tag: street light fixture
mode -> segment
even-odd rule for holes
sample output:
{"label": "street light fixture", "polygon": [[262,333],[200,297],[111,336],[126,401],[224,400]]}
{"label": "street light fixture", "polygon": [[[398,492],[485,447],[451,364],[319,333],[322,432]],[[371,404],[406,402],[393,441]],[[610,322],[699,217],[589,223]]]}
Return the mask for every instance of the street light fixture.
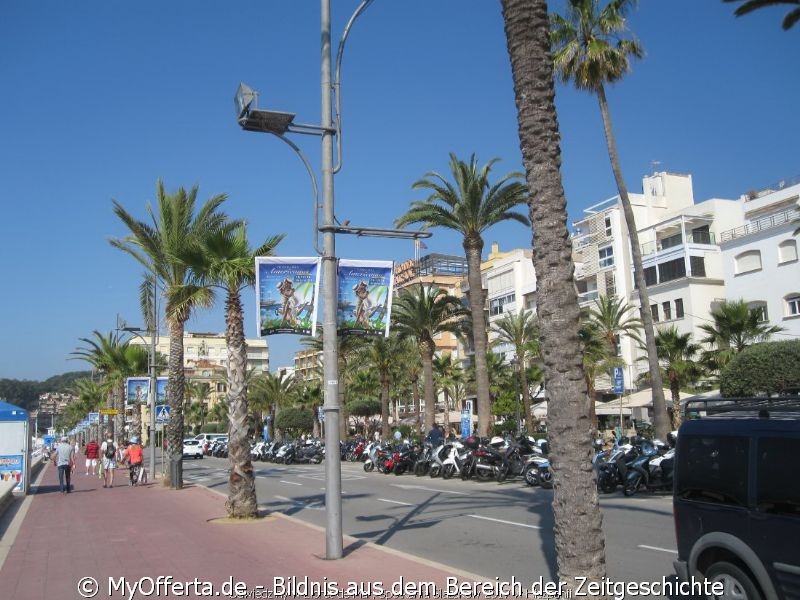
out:
{"label": "street light fixture", "polygon": [[[315,249],[322,258],[323,349],[324,391],[323,411],[325,422],[326,482],[325,493],[326,515],[326,559],[338,559],[342,557],[343,549],[341,504],[340,409],[338,394],[338,357],[336,324],[337,274],[335,250],[335,233],[343,233],[363,236],[414,239],[431,237],[430,232],[346,226],[339,224],[334,216],[333,175],[338,171],[333,162],[333,138],[341,139],[339,100],[339,72],[344,45],[351,26],[355,20],[373,0],[362,0],[347,23],[338,47],[335,81],[331,81],[331,29],[330,0],[321,0],[321,73],[322,93],[321,126],[294,123],[295,114],[257,109],[258,93],[244,83],[240,84],[234,99],[237,121],[244,130],[270,133],[280,138],[294,149],[305,165],[310,175],[314,189],[314,229]],[[317,135],[322,139],[322,203],[318,202],[316,179],[308,161],[296,145],[285,136],[286,132]],[[337,123],[334,127],[332,95],[336,89]],[[324,237],[321,252],[317,241],[320,231]],[[322,225],[318,226],[318,210],[322,208]],[[339,145],[339,161],[341,164],[341,146]]]}

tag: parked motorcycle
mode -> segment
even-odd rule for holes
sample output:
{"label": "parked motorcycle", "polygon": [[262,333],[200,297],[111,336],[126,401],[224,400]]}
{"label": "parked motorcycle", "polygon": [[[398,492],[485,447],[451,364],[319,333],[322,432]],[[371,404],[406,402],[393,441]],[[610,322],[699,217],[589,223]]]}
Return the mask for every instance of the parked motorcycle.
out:
{"label": "parked motorcycle", "polygon": [[639,489],[643,488],[651,491],[666,490],[671,490],[673,486],[674,460],[675,450],[671,449],[662,454],[654,451],[642,455],[633,462],[627,473],[623,490],[624,495],[629,497],[635,495]]}

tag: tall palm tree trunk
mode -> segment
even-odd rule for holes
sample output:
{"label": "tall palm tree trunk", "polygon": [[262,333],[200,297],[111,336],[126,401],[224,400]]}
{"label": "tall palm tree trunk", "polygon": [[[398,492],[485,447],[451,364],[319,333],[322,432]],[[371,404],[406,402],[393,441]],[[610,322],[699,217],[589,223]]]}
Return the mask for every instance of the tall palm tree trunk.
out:
{"label": "tall palm tree trunk", "polygon": [[491,414],[491,405],[490,388],[486,357],[488,342],[484,309],[484,296],[481,279],[480,263],[483,246],[483,241],[479,238],[464,241],[464,247],[468,265],[469,298],[472,326],[477,403],[478,431],[479,436],[488,436]]}
{"label": "tall palm tree trunk", "polygon": [[531,403],[529,386],[525,366],[521,360],[519,365],[520,371],[520,378],[524,415],[525,429],[528,435],[533,435],[534,431],[533,416],[531,413]]}
{"label": "tall palm tree trunk", "polygon": [[258,512],[254,473],[250,456],[247,419],[249,410],[245,383],[247,360],[247,349],[243,327],[244,318],[239,293],[229,293],[226,304],[226,340],[228,351],[228,380],[229,388],[227,397],[229,421],[229,460],[230,464],[229,483],[229,494],[225,506],[230,518],[255,518]]}
{"label": "tall palm tree trunk", "polygon": [[168,362],[169,382],[167,393],[167,401],[170,408],[170,415],[167,427],[167,454],[169,461],[169,481],[171,489],[179,489],[183,488],[182,471],[182,456],[184,431],[183,404],[185,385],[183,336],[184,332],[184,321],[177,318],[171,318],[169,322],[170,336],[170,350]]}
{"label": "tall palm tree trunk", "polygon": [[431,429],[435,423],[435,393],[433,375],[433,341],[422,343],[421,355],[423,370],[423,380],[425,405],[424,414],[424,421],[421,432],[423,434]]}
{"label": "tall palm tree trunk", "polygon": [[633,211],[628,194],[627,188],[623,179],[604,88],[601,84],[597,91],[607,145],[613,173],[619,193],[630,241],[635,283],[641,308],[641,318],[643,323],[652,391],[655,435],[660,439],[666,439],[669,424],[663,390],[663,385],[655,340],[654,326],[652,317],[642,261],[641,250]]}
{"label": "tall palm tree trunk", "polygon": [[381,372],[380,376],[381,396],[381,410],[382,432],[384,439],[388,439],[390,434],[389,417],[389,375],[385,372]]}
{"label": "tall palm tree trunk", "polygon": [[501,0],[515,91],[520,141],[530,194],[529,206],[535,239],[533,261],[537,276],[537,308],[541,329],[542,351],[548,396],[548,426],[555,480],[553,504],[555,541],[559,579],[574,591],[578,576],[601,582],[606,574],[602,520],[591,461],[589,402],[583,369],[581,344],[579,339],[580,313],[574,281],[574,267],[567,223],[566,201],[561,178],[560,138],[554,102],[553,62],[550,53],[548,12],[545,0]]}

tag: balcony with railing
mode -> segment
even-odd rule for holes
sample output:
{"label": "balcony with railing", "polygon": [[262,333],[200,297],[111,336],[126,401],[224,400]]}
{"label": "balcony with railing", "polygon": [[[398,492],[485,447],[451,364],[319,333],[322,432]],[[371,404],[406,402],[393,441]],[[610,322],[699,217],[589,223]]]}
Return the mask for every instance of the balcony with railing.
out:
{"label": "balcony with railing", "polygon": [[794,207],[775,214],[763,217],[733,229],[722,232],[720,236],[721,243],[723,243],[739,238],[751,235],[800,220],[800,208]]}
{"label": "balcony with railing", "polygon": [[681,234],[665,237],[655,241],[647,242],[640,245],[642,256],[646,256],[688,245],[717,245],[716,238],[714,233],[706,230],[687,232],[685,242]]}

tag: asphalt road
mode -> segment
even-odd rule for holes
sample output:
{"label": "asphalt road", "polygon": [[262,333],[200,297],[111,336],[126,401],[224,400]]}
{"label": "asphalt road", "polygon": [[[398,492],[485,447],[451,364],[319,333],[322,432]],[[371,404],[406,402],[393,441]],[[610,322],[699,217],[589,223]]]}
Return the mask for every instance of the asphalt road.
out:
{"label": "asphalt road", "polygon": [[[510,581],[512,576],[528,584],[541,576],[546,581],[556,581],[551,491],[530,487],[518,479],[503,483],[434,479],[406,474],[401,476],[364,472],[361,463],[342,462],[342,528],[344,534],[426,558],[489,578]],[[676,555],[671,496],[647,493],[626,499],[620,492],[601,497],[608,577],[615,581],[660,581],[662,577],[674,578],[672,562]],[[256,462],[256,487],[260,508],[281,512],[322,527],[326,524],[324,501],[325,478],[324,465],[280,465]],[[184,460],[184,480],[227,493],[227,459],[207,458],[200,460]]]}

